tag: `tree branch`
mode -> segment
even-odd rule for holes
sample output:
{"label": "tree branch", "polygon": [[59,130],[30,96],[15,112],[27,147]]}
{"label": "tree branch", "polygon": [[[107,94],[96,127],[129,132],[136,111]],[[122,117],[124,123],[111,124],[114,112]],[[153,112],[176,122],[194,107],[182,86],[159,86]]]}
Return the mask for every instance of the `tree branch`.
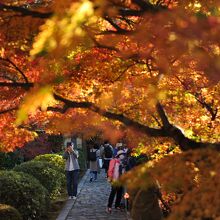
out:
{"label": "tree branch", "polygon": [[186,151],[190,149],[196,149],[201,148],[212,147],[218,150],[220,150],[220,143],[209,143],[197,142],[186,137],[180,129],[170,123],[162,106],[158,101],[157,106],[157,110],[162,121],[163,125],[163,127],[167,135],[167,137],[170,137],[174,139],[179,146],[180,146],[181,150]]}
{"label": "tree branch", "polygon": [[29,89],[34,86],[34,83],[29,83],[15,82],[11,83],[7,82],[0,82],[0,87],[20,87],[25,89]]}
{"label": "tree branch", "polygon": [[114,22],[112,18],[105,16],[104,19],[110,23],[116,30],[115,33],[120,34],[125,34],[129,32],[129,30],[123,29],[118,25]]}
{"label": "tree branch", "polygon": [[136,65],[136,63],[131,63],[133,64],[128,65],[125,70],[124,70],[112,81],[113,83],[118,81],[130,68]]}
{"label": "tree branch", "polygon": [[5,74],[1,74],[3,75],[0,75],[0,77],[11,81],[14,82],[16,82],[16,80]]}
{"label": "tree branch", "polygon": [[[116,120],[121,122],[125,125],[129,127],[131,127],[138,130],[152,137],[166,137],[173,138],[183,151],[186,151],[192,149],[204,148],[211,147],[217,150],[220,150],[220,143],[208,143],[197,142],[186,137],[185,136],[180,129],[173,125],[169,123],[168,119],[162,106],[159,102],[157,105],[158,112],[163,124],[163,127],[159,129],[151,128],[149,126],[145,125],[142,124],[129,118],[122,114],[113,113],[100,108],[94,104],[90,102],[77,102],[66,99],[62,97],[57,94],[54,94],[54,98],[59,101],[63,102],[65,105],[65,109],[59,109],[59,112],[64,113],[65,113],[68,108],[85,108],[97,113],[102,116],[112,120]],[[58,110],[57,108],[56,111]]]}
{"label": "tree branch", "polygon": [[23,77],[26,83],[28,83],[28,79],[20,68],[15,65],[15,63],[8,58],[4,59],[6,58],[1,58],[0,56],[0,60],[7,62],[13,66]]}
{"label": "tree branch", "polygon": [[7,5],[0,3],[0,11],[4,11],[4,12],[8,10],[11,11],[21,13],[22,16],[30,16],[36,18],[41,18],[43,19],[51,17],[53,14],[52,12],[44,13],[39,12],[37,11],[33,11],[26,9],[22,7]]}
{"label": "tree branch", "polygon": [[[54,97],[55,99],[64,103],[64,108],[57,108],[49,107],[48,110],[59,112],[63,114],[70,108],[81,108],[88,109],[102,116],[112,120],[117,120],[121,122],[125,125],[132,128],[136,129],[141,132],[152,137],[168,137],[174,139],[179,146],[181,150],[186,151],[192,149],[206,148],[210,147],[220,151],[220,143],[209,143],[197,142],[188,138],[184,135],[180,129],[170,123],[162,106],[158,101],[157,110],[163,124],[163,127],[159,129],[149,127],[149,126],[140,123],[129,118],[122,114],[118,114],[113,112],[110,112],[100,108],[93,103],[89,102],[79,102],[70,100],[63,97],[59,95],[54,93]],[[0,82],[0,86],[21,87],[29,89],[35,84],[31,83],[10,83]]]}
{"label": "tree branch", "polygon": [[209,105],[204,99],[200,93],[196,93],[194,96],[195,98],[201,105],[203,107],[211,114],[211,120],[214,121],[216,117],[218,112],[218,108],[213,109],[213,108],[210,103]]}
{"label": "tree branch", "polygon": [[13,107],[15,108],[12,108],[0,111],[0,114],[4,114],[18,109],[18,107]]}
{"label": "tree branch", "polygon": [[153,119],[157,122],[158,126],[162,127],[160,126],[162,126],[160,122],[157,118],[157,117],[152,114],[151,113],[151,117],[153,117]]}
{"label": "tree branch", "polygon": [[163,108],[161,104],[158,102],[156,106],[157,110],[162,122],[164,128],[168,129],[172,126],[169,121]]}
{"label": "tree branch", "polygon": [[[163,136],[164,134],[162,133],[164,133],[163,129],[159,129],[151,128],[145,125],[140,124],[140,123],[128,118],[122,114],[119,114],[107,111],[102,109],[90,102],[77,102],[66,99],[62,97],[57,94],[54,94],[54,98],[59,101],[63,102],[64,104],[70,108],[82,108],[89,109],[94,112],[98,113],[100,115],[113,120],[117,120],[123,123],[124,125],[135,128],[151,136],[157,137],[159,136]],[[65,107],[65,110],[61,109],[61,113],[65,113],[65,111],[69,108]]]}
{"label": "tree branch", "polygon": [[139,16],[143,15],[144,11],[142,10],[135,10],[126,8],[122,8],[120,9],[119,10],[119,14],[124,17],[125,16]]}
{"label": "tree branch", "polygon": [[210,105],[214,103],[212,103],[210,104],[205,101],[204,98],[201,93],[198,92],[194,94],[193,93],[189,91],[188,87],[177,75],[176,78],[181,84],[185,90],[190,92],[199,103],[199,104],[207,110],[211,115],[211,119],[213,122],[216,118],[218,112],[218,108],[214,108],[214,107]]}

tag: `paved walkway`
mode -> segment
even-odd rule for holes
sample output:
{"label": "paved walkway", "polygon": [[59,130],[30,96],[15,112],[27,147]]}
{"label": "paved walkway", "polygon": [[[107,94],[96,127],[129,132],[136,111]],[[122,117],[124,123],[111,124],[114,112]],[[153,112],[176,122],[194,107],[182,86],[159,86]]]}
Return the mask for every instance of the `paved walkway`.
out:
{"label": "paved walkway", "polygon": [[110,184],[106,181],[104,170],[101,170],[101,172],[98,176],[98,180],[93,182],[89,182],[89,171],[87,171],[85,175],[80,182],[79,187],[79,192],[76,200],[68,200],[65,205],[63,209],[57,219],[58,220],[115,220],[128,220],[126,213],[122,211],[113,210],[111,214],[105,212],[106,209],[108,198],[110,191]]}

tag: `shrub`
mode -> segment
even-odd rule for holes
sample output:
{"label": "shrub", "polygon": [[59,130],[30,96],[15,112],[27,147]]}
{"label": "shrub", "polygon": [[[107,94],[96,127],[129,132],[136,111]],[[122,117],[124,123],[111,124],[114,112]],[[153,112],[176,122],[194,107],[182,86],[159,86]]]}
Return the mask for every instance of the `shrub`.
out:
{"label": "shrub", "polygon": [[0,152],[0,168],[3,169],[12,169],[14,166],[23,162],[23,159],[19,153],[18,149],[13,152],[6,153],[4,152]]}
{"label": "shrub", "polygon": [[35,161],[39,161],[48,162],[53,168],[62,173],[64,173],[65,160],[62,157],[62,156],[55,154],[44,154],[42,155],[36,156],[34,160]]}
{"label": "shrub", "polygon": [[21,214],[18,211],[18,210],[13,207],[9,205],[4,204],[0,204],[0,219],[5,220],[3,219],[7,220],[5,219],[10,220],[22,220]]}
{"label": "shrub", "polygon": [[54,198],[60,194],[61,190],[63,174],[52,168],[52,166],[50,163],[41,161],[36,161],[32,160],[21,164],[20,165],[15,167],[14,170],[19,172],[23,172],[31,175],[37,179],[38,179],[41,184],[47,189],[50,195],[50,198]]}
{"label": "shrub", "polygon": [[63,156],[64,152],[63,150],[59,152],[57,152],[58,155]]}
{"label": "shrub", "polygon": [[31,176],[27,174],[21,172],[9,171],[0,171],[0,194],[1,202],[12,206],[16,208],[21,213],[24,220],[35,219],[42,219],[41,217],[45,215],[48,207],[49,203],[48,191],[42,186],[38,180]]}
{"label": "shrub", "polygon": [[42,155],[38,155],[40,156],[35,157],[34,161],[38,161],[47,162],[49,163],[51,167],[59,172],[60,172],[60,177],[61,179],[62,185],[63,187],[66,183],[65,173],[64,170],[65,165],[65,161],[62,157],[61,155],[55,154],[44,154]]}

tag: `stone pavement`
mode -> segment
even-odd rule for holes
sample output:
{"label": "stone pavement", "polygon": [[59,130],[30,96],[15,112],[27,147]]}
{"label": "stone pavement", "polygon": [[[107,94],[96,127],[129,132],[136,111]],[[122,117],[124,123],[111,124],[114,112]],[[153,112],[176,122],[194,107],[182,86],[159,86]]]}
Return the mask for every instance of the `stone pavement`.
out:
{"label": "stone pavement", "polygon": [[87,171],[85,175],[82,179],[79,184],[78,195],[76,200],[68,200],[60,214],[56,220],[106,220],[125,220],[129,219],[124,211],[119,211],[112,208],[112,214],[106,213],[106,208],[111,186],[106,180],[104,170],[101,170],[101,174],[98,174],[98,181],[89,182],[89,171]]}

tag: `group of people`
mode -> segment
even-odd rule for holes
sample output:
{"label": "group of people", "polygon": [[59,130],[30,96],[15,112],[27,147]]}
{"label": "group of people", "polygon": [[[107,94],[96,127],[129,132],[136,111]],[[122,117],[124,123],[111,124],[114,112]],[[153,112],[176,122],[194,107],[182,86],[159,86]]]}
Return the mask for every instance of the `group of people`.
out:
{"label": "group of people", "polygon": [[[101,168],[105,169],[106,177],[110,183],[118,179],[121,174],[127,169],[122,162],[125,158],[129,150],[120,143],[113,148],[111,144],[107,141],[105,141],[104,144],[99,147],[99,145],[94,143],[89,146],[88,157],[90,173],[90,182],[98,180],[97,179],[98,174]],[[79,154],[77,150],[72,142],[67,142],[63,157],[66,161],[65,166],[67,185],[67,190],[69,199],[75,199],[77,195],[77,191],[79,171],[80,167],[79,168],[78,158]],[[108,211],[111,212],[112,205],[115,195],[117,195],[116,198],[115,208],[119,209],[123,191],[122,187],[116,187],[112,185],[112,187],[109,198],[108,203]],[[128,163],[127,166],[131,166]]]}
{"label": "group of people", "polygon": [[[114,184],[124,172],[128,171],[133,168],[136,164],[135,158],[131,156],[131,150],[121,143],[119,143],[114,147],[106,140],[103,145],[100,146],[94,143],[90,144],[88,151],[88,157],[90,172],[90,182],[96,181],[101,168],[105,169],[106,176],[107,180],[111,183],[111,190],[109,195],[108,200],[106,211],[111,214],[112,210],[112,206],[115,198],[115,209],[120,210],[125,207],[122,203],[123,194],[125,193],[125,189],[121,186],[117,184]],[[158,204],[158,198],[162,200],[160,192],[158,187],[155,184],[152,188],[144,190],[137,188],[138,192],[134,192],[135,203],[133,207],[133,215],[134,219],[142,220],[142,215],[150,217],[146,219],[157,220],[162,219],[162,213],[160,208]],[[79,172],[78,153],[77,149],[74,149],[73,143],[67,142],[63,158],[66,159],[65,170],[66,170],[67,186],[67,191],[70,199],[75,199],[77,195],[77,189]],[[143,209],[143,205],[147,207]]]}
{"label": "group of people", "polygon": [[130,150],[122,143],[117,143],[114,148],[108,141],[105,141],[103,145],[99,146],[95,144],[90,147],[88,154],[89,165],[90,171],[90,182],[97,179],[97,176],[99,172],[100,168],[104,168],[105,170],[107,180],[111,183],[111,189],[109,197],[106,211],[111,214],[114,199],[116,196],[115,203],[115,209],[119,210],[122,208],[121,203],[122,197],[125,189],[121,186],[113,184],[114,182],[118,180],[121,175],[126,171],[130,170],[135,164],[133,160],[131,160]]}

